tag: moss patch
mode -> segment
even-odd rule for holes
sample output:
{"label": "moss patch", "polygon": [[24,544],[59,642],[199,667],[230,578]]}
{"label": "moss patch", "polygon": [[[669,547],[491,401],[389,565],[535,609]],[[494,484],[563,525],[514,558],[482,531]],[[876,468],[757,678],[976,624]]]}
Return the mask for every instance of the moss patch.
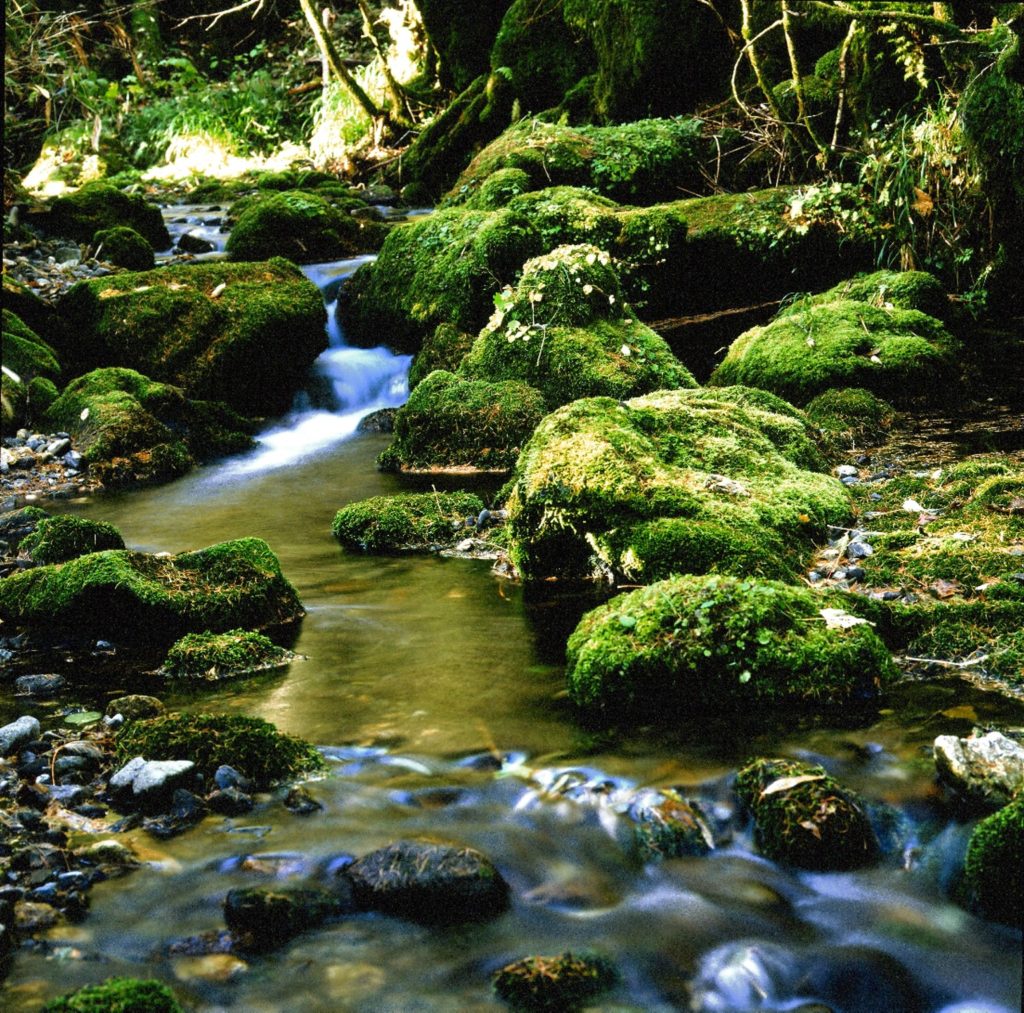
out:
{"label": "moss patch", "polygon": [[519,285],[496,296],[497,309],[460,366],[460,372],[477,379],[522,381],[542,392],[549,409],[587,396],[627,397],[660,389],[697,386],[691,374],[672,354],[664,340],[636,320],[632,310],[624,304],[619,278],[607,253],[591,245],[562,246],[525,264]]}
{"label": "moss patch", "polygon": [[98,230],[92,238],[92,244],[97,256],[119,267],[134,271],[144,271],[152,269],[155,263],[153,248],[147,240],[134,229],[124,226],[116,226],[112,228]]}
{"label": "moss patch", "polygon": [[25,627],[42,634],[51,631],[122,642],[167,643],[190,631],[221,631],[241,627],[253,630],[296,620],[305,614],[294,589],[281,572],[278,560],[264,540],[249,537],[170,557],[123,550],[105,550],[60,564],[41,566],[11,575],[0,582],[0,618],[16,627]]}
{"label": "moss patch", "polygon": [[998,812],[980,822],[971,834],[965,859],[963,879],[961,885],[963,895],[968,905],[983,917],[990,918],[1018,928],[1024,928],[1024,797],[1018,797]]}
{"label": "moss patch", "polygon": [[243,414],[267,414],[287,410],[311,363],[326,346],[325,313],[319,291],[292,263],[276,258],[261,264],[210,263],[173,265],[150,272],[128,273],[77,283],[65,297],[60,306],[73,326],[76,339],[64,350],[71,370],[81,373],[102,365],[132,368],[155,380],[180,386],[189,397],[224,401]]}
{"label": "moss patch", "polygon": [[812,592],[773,581],[740,580],[726,576],[687,576],[671,578],[620,596],[587,614],[569,639],[567,649],[567,677],[571,697],[578,706],[610,717],[622,713],[656,714],[666,721],[702,712],[729,711],[752,705],[791,705],[838,706],[872,697],[897,674],[889,651],[866,622],[846,630],[828,627],[819,610],[835,603]]}
{"label": "moss patch", "polygon": [[54,349],[48,344],[15,314],[7,309],[3,309],[2,314],[3,365],[17,373],[22,381],[26,382],[38,376],[54,380],[60,376],[61,367]]}
{"label": "moss patch", "polygon": [[167,986],[155,980],[145,980],[115,976],[95,985],[89,985],[47,1003],[43,1008],[44,1013],[184,1013],[183,1009]]}
{"label": "moss patch", "polygon": [[559,409],[543,420],[521,455],[512,483],[508,504],[514,561],[527,579],[587,577],[598,568],[625,582],[646,582],[679,573],[716,569],[730,572],[783,577],[790,574],[828,524],[844,523],[852,508],[847,490],[835,479],[814,471],[823,466],[804,415],[771,394],[742,388],[663,391],[622,403],[606,398],[583,399]]}
{"label": "moss patch", "polygon": [[811,870],[842,870],[860,867],[876,859],[880,849],[864,805],[853,793],[836,782],[821,766],[778,759],[759,759],[739,771],[736,784],[737,795],[752,812],[755,822],[755,839],[761,851],[773,860]]}
{"label": "moss patch", "polygon": [[338,511],[332,523],[332,534],[348,549],[372,553],[383,553],[403,551],[423,551],[453,544],[465,536],[465,519],[477,516],[485,506],[478,496],[466,493],[411,493],[392,496],[376,497],[350,504]]}
{"label": "moss patch", "polygon": [[540,393],[523,383],[509,381],[494,383],[459,378],[448,372],[435,371],[414,389],[407,402],[395,415],[393,444],[381,455],[381,467],[419,469],[466,467],[493,470],[511,470],[522,448],[547,410]]}
{"label": "moss patch", "polygon": [[896,413],[892,406],[863,388],[846,388],[826,391],[811,400],[806,407],[807,418],[820,428],[831,446],[844,449],[856,445],[876,445],[882,442],[896,419]]}
{"label": "moss patch", "polygon": [[458,329],[452,325],[441,323],[424,342],[422,347],[415,357],[408,374],[408,384],[411,391],[431,373],[437,370],[455,372],[463,358],[470,349],[474,341],[474,336]]}
{"label": "moss patch", "polygon": [[837,284],[827,291],[794,300],[779,312],[780,317],[804,311],[809,306],[840,301],[864,302],[876,308],[916,310],[943,321],[949,321],[951,305],[943,287],[937,278],[927,272],[882,270],[856,275]]}
{"label": "moss patch", "polygon": [[124,762],[139,754],[150,760],[186,759],[195,763],[204,777],[211,779],[219,766],[226,764],[233,766],[255,782],[258,787],[265,788],[274,783],[324,768],[324,759],[313,746],[299,738],[281,733],[269,722],[253,717],[200,714],[178,714],[134,722],[126,726],[117,736],[116,753],[119,761]]}
{"label": "moss patch", "polygon": [[128,194],[105,182],[94,182],[54,201],[47,216],[46,227],[49,232],[84,243],[91,242],[97,230],[119,227],[131,227],[156,250],[164,250],[171,246],[171,240],[158,207],[145,201],[142,197]]}
{"label": "moss patch", "polygon": [[124,549],[124,541],[119,531],[109,523],[96,521],[70,514],[50,516],[40,519],[34,530],[21,541],[20,551],[28,554],[36,564],[59,563],[94,552],[110,549]]}
{"label": "moss patch", "polygon": [[889,309],[849,300],[819,304],[786,313],[768,326],[752,328],[735,340],[708,382],[712,385],[745,384],[770,390],[800,405],[831,388],[864,388],[899,405],[919,401],[944,403],[962,396],[960,345],[936,319],[914,310]]}
{"label": "moss patch", "polygon": [[188,633],[172,645],[160,669],[161,674],[174,678],[218,680],[285,665],[296,657],[293,653],[275,644],[266,635],[241,629],[235,629],[220,633]]}

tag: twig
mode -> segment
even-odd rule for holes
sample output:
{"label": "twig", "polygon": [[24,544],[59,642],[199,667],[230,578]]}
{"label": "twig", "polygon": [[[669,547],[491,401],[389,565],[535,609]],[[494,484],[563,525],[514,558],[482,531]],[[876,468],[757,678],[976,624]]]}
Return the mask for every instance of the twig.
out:
{"label": "twig", "polygon": [[929,664],[947,668],[962,669],[974,667],[980,665],[989,659],[989,654],[983,654],[976,657],[973,655],[963,661],[955,662],[938,659],[903,656],[900,660],[907,662]]}

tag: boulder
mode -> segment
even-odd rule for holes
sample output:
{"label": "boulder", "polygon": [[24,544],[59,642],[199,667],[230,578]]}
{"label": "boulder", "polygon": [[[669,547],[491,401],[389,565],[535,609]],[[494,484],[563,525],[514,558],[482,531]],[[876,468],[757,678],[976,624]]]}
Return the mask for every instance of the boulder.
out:
{"label": "boulder", "polygon": [[831,524],[845,524],[851,508],[849,493],[839,481],[816,470],[825,466],[813,442],[813,431],[800,411],[767,393],[738,388],[667,390],[621,402],[607,398],[586,398],[565,406],[544,418],[520,456],[509,490],[508,506],[512,557],[525,579],[581,579],[600,574],[624,583],[650,582],[677,573],[721,572],[786,579]]}
{"label": "boulder", "polygon": [[777,313],[779,318],[802,312],[810,306],[849,300],[866,303],[877,308],[915,310],[947,323],[951,316],[951,303],[941,283],[935,276],[923,271],[906,271],[880,270],[874,272],[858,274],[835,285],[826,291],[792,300]]}
{"label": "boulder", "polygon": [[720,576],[687,575],[667,579],[616,597],[585,615],[567,642],[567,678],[571,699],[583,709],[607,717],[646,715],[670,722],[684,716],[770,706],[833,708],[870,700],[898,674],[889,651],[865,621],[843,628],[828,625],[822,607],[834,603],[807,589],[778,582]]}
{"label": "boulder", "polygon": [[1024,785],[1024,746],[996,730],[982,735],[974,734],[967,738],[945,735],[936,737],[933,746],[933,753],[939,778],[956,792],[971,801],[989,808],[1000,808],[1008,804]]}
{"label": "boulder", "polygon": [[85,243],[91,242],[97,230],[119,227],[130,227],[147,241],[153,249],[160,251],[168,249],[172,244],[159,208],[136,195],[128,194],[105,182],[98,181],[86,184],[73,193],[57,198],[52,204],[46,218],[45,227],[50,233]]}
{"label": "boulder", "polygon": [[317,888],[287,886],[271,888],[240,888],[229,891],[224,900],[224,917],[227,925],[241,949],[264,952],[280,947],[301,932],[317,927],[332,919],[348,912],[349,908],[338,894]]}
{"label": "boulder", "polygon": [[20,542],[20,551],[27,554],[35,564],[61,563],[94,552],[110,549],[125,549],[124,541],[119,531],[110,523],[94,521],[71,513],[47,517],[39,521],[34,530]]}
{"label": "boulder", "polygon": [[516,1010],[533,1011],[573,1011],[589,1005],[589,1001],[615,986],[619,976],[613,964],[604,957],[594,954],[566,952],[556,956],[531,956],[505,965],[491,976],[495,993]]}
{"label": "boulder", "polygon": [[1002,809],[978,823],[971,834],[964,862],[963,876],[959,886],[961,895],[969,907],[980,915],[1019,928],[1024,928],[1024,796],[1019,796]]}
{"label": "boulder", "polygon": [[227,240],[226,249],[232,260],[259,261],[281,256],[297,263],[309,263],[336,260],[353,255],[359,248],[359,225],[353,217],[317,194],[300,190],[289,190],[260,197],[244,210],[233,227]]}
{"label": "boulder", "polygon": [[561,246],[526,263],[516,288],[502,292],[496,302],[498,307],[458,369],[461,374],[477,380],[523,382],[540,391],[549,409],[583,397],[606,396],[621,399],[657,390],[696,386],[696,381],[672,353],[663,339],[637,320],[634,311],[625,303],[619,278],[608,254],[594,245]]}
{"label": "boulder", "polygon": [[112,228],[98,230],[92,238],[92,246],[96,257],[130,271],[146,271],[154,268],[155,263],[152,245],[134,229],[126,226],[116,226]]}
{"label": "boulder", "polygon": [[240,676],[285,665],[298,656],[275,644],[266,635],[241,629],[235,629],[220,633],[204,632],[187,634],[171,646],[160,669],[162,675],[173,678],[198,679],[212,681]]}
{"label": "boulder", "polygon": [[19,752],[22,746],[38,737],[40,733],[40,722],[34,717],[26,715],[0,727],[0,757],[7,757]]}
{"label": "boulder", "polygon": [[515,381],[491,382],[461,378],[440,369],[432,373],[412,391],[408,400],[397,412],[394,419],[394,440],[377,462],[385,470],[469,468],[487,470],[511,470],[521,450],[546,411],[544,400],[539,392],[525,383]]}
{"label": "boulder", "polygon": [[115,805],[123,810],[140,811],[152,814],[162,812],[169,806],[177,789],[195,787],[197,772],[196,764],[188,760],[147,760],[142,756],[135,756],[110,777],[108,784],[108,790]]}
{"label": "boulder", "polygon": [[454,924],[484,920],[498,915],[508,907],[509,887],[497,869],[485,856],[471,848],[460,848],[418,841],[398,841],[358,859],[340,873],[351,882],[357,904],[361,907],[429,924]]}
{"label": "boulder", "polygon": [[810,870],[835,871],[861,867],[875,860],[881,850],[863,803],[855,794],[838,783],[821,766],[778,759],[758,759],[742,769],[737,776],[736,793],[751,812],[755,823],[755,840],[762,853],[772,860]]}
{"label": "boulder", "polygon": [[192,630],[256,629],[299,620],[304,612],[293,587],[282,574],[278,560],[264,540],[245,538],[174,556],[157,556],[126,550],[105,550],[62,563],[40,566],[11,575],[0,582],[0,619],[14,627],[30,629],[33,633],[151,644],[167,643]]}
{"label": "boulder", "polygon": [[131,368],[159,383],[177,385],[188,398],[226,402],[238,412],[261,415],[286,411],[316,357],[326,348],[325,311],[319,291],[292,263],[276,257],[264,263],[244,264],[214,263],[178,264],[148,272],[129,272],[77,283],[59,304],[75,332],[74,341],[60,350],[67,355],[67,369],[73,375],[106,366]]}
{"label": "boulder", "polygon": [[157,697],[139,694],[131,694],[111,699],[106,708],[106,713],[109,717],[120,713],[126,720],[135,720],[159,716],[165,712],[165,706]]}
{"label": "boulder", "polygon": [[648,860],[704,856],[714,848],[713,836],[705,818],[698,808],[674,793],[665,793],[665,799],[657,803],[641,807],[635,814],[634,836],[641,859]]}

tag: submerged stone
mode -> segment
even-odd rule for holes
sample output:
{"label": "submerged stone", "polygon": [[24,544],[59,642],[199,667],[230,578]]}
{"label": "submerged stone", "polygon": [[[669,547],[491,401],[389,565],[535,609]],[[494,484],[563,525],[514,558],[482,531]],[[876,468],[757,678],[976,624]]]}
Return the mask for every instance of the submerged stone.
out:
{"label": "submerged stone", "polygon": [[677,573],[721,572],[782,578],[791,574],[815,538],[822,538],[829,524],[844,524],[850,509],[849,494],[838,480],[813,470],[824,467],[803,414],[771,394],[739,388],[661,391],[625,402],[593,397],[564,406],[543,419],[521,455],[510,488],[508,504],[513,560],[525,578],[535,580],[550,577],[581,579],[600,572],[623,583],[649,582]]}
{"label": "submerged stone", "polygon": [[778,759],[754,761],[739,772],[736,785],[737,795],[752,812],[755,823],[755,840],[762,852],[773,860],[805,869],[828,871],[858,868],[878,858],[880,847],[863,804],[853,793],[836,782],[821,766]]}
{"label": "submerged stone", "polygon": [[588,1001],[614,987],[619,977],[614,965],[604,957],[595,954],[567,952],[557,956],[530,956],[506,965],[493,973],[492,980],[495,993],[515,1009],[534,1011],[573,1011],[588,1005]]}
{"label": "submerged stone", "polygon": [[224,900],[224,915],[226,923],[240,948],[262,952],[278,948],[300,933],[319,926],[347,911],[340,895],[318,888],[285,886],[269,888],[240,888],[229,891]]}
{"label": "submerged stone", "polygon": [[581,708],[604,717],[645,715],[668,721],[703,713],[738,710],[751,706],[795,706],[838,707],[875,698],[880,688],[895,679],[897,673],[890,653],[867,622],[836,629],[826,623],[821,609],[831,601],[809,590],[772,581],[689,575],[670,578],[617,597],[585,615],[567,642],[567,679],[571,698]]}

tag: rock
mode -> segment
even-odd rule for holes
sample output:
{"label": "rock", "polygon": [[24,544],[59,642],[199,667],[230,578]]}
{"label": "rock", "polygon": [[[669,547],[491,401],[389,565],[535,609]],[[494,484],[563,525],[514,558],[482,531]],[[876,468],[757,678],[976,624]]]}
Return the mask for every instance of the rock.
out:
{"label": "rock", "polygon": [[185,253],[196,254],[201,254],[209,252],[215,249],[214,244],[197,233],[189,232],[185,232],[179,238],[177,244],[179,250]]}
{"label": "rock", "polygon": [[108,782],[108,789],[116,805],[125,810],[138,810],[149,813],[163,812],[171,802],[177,788],[189,788],[195,784],[197,769],[196,764],[189,760],[147,760],[140,756],[136,756],[115,773]]}
{"label": "rock", "polygon": [[146,832],[159,839],[169,839],[190,829],[202,821],[208,811],[204,801],[191,792],[178,787],[173,793],[168,812],[157,817],[144,820],[142,826]]}
{"label": "rock", "polygon": [[20,548],[23,553],[27,553],[36,564],[61,563],[80,556],[109,549],[125,549],[124,541],[119,531],[110,523],[94,521],[71,513],[46,518],[38,523],[33,531],[22,540]]}
{"label": "rock", "polygon": [[305,787],[297,786],[290,789],[286,795],[283,804],[291,812],[297,815],[309,815],[324,808],[323,804],[314,798]]}
{"label": "rock", "polygon": [[17,694],[38,697],[51,696],[65,686],[66,681],[62,675],[55,673],[50,674],[33,674],[18,677],[15,681],[15,690]]}
{"label": "rock", "polygon": [[213,779],[218,788],[223,790],[234,788],[246,793],[250,792],[253,787],[251,780],[228,764],[221,764],[214,773]]}
{"label": "rock", "polygon": [[92,243],[97,255],[116,266],[132,271],[144,271],[152,269],[155,263],[153,246],[134,229],[123,226],[116,226],[112,228],[98,230],[93,236]]}
{"label": "rock", "polygon": [[112,839],[98,841],[75,853],[87,859],[92,863],[97,864],[108,878],[117,878],[139,867],[140,863],[133,852],[123,844]]}
{"label": "rock", "polygon": [[431,551],[438,547],[452,546],[463,539],[463,518],[468,514],[476,515],[485,505],[476,494],[456,492],[452,493],[401,493],[391,496],[374,497],[346,505],[336,514],[332,524],[332,533],[346,549],[371,553],[386,553],[416,551]]}
{"label": "rock", "polygon": [[856,540],[850,542],[847,547],[846,556],[851,560],[867,558],[873,554],[873,547],[869,544],[865,542]]}
{"label": "rock", "polygon": [[950,735],[938,736],[933,743],[933,753],[939,778],[965,798],[986,807],[996,809],[1008,804],[1024,785],[1024,746],[996,730],[982,735],[973,734],[967,739]]}
{"label": "rock", "polygon": [[15,928],[20,933],[31,933],[44,931],[55,926],[59,920],[59,912],[50,904],[27,901],[19,901],[14,906]]}
{"label": "rock", "polygon": [[641,857],[645,860],[700,856],[710,853],[714,846],[713,836],[701,812],[689,802],[673,794],[658,804],[640,808],[635,815],[634,837]]}
{"label": "rock", "polygon": [[533,956],[505,965],[491,976],[496,995],[517,1010],[558,1011],[571,1011],[589,1005],[588,1001],[613,987],[618,979],[618,973],[609,960],[597,955],[566,952],[558,956]]}
{"label": "rock", "polygon": [[204,632],[187,634],[171,646],[159,671],[162,675],[173,678],[196,679],[211,681],[237,677],[286,664],[296,658],[295,654],[275,644],[265,635],[248,630],[236,629],[222,633]]}
{"label": "rock", "polygon": [[211,811],[226,816],[237,816],[251,811],[255,804],[251,797],[235,787],[228,787],[214,791],[206,799],[206,803]]}
{"label": "rock", "polygon": [[50,232],[86,243],[91,242],[96,232],[101,229],[127,226],[135,230],[156,250],[163,250],[170,246],[170,239],[159,208],[140,197],[127,194],[104,182],[94,182],[83,186],[76,192],[54,200],[47,218],[47,227]]}
{"label": "rock", "polygon": [[279,947],[298,934],[348,912],[347,906],[338,894],[315,888],[283,887],[279,888],[242,888],[229,891],[224,902],[225,922],[243,949],[266,951]]}
{"label": "rock", "polygon": [[968,845],[960,891],[967,905],[982,916],[1019,928],[1024,928],[1024,796],[1018,796],[1015,800],[982,821],[973,829]]}
{"label": "rock", "polygon": [[394,421],[397,408],[385,408],[369,413],[359,421],[356,431],[360,433],[375,433],[388,434],[394,432]]}
{"label": "rock", "polygon": [[831,871],[858,868],[878,858],[880,847],[863,804],[854,794],[840,785],[821,766],[778,759],[753,761],[738,773],[736,785],[737,795],[753,814],[755,823],[755,840],[762,852],[770,859],[805,869]]}
{"label": "rock", "polygon": [[16,753],[26,744],[39,736],[41,728],[39,721],[34,717],[25,715],[6,725],[0,727],[0,757],[6,757]]}
{"label": "rock", "polygon": [[131,694],[124,696],[118,697],[110,701],[106,708],[106,713],[109,717],[119,713],[128,720],[140,720],[162,715],[165,711],[165,706],[157,697],[139,694]]}
{"label": "rock", "polygon": [[509,887],[499,872],[485,856],[471,848],[458,848],[418,841],[398,841],[358,859],[340,873],[351,882],[357,904],[362,908],[381,912],[428,924],[454,924],[491,918],[505,910],[509,902]]}

